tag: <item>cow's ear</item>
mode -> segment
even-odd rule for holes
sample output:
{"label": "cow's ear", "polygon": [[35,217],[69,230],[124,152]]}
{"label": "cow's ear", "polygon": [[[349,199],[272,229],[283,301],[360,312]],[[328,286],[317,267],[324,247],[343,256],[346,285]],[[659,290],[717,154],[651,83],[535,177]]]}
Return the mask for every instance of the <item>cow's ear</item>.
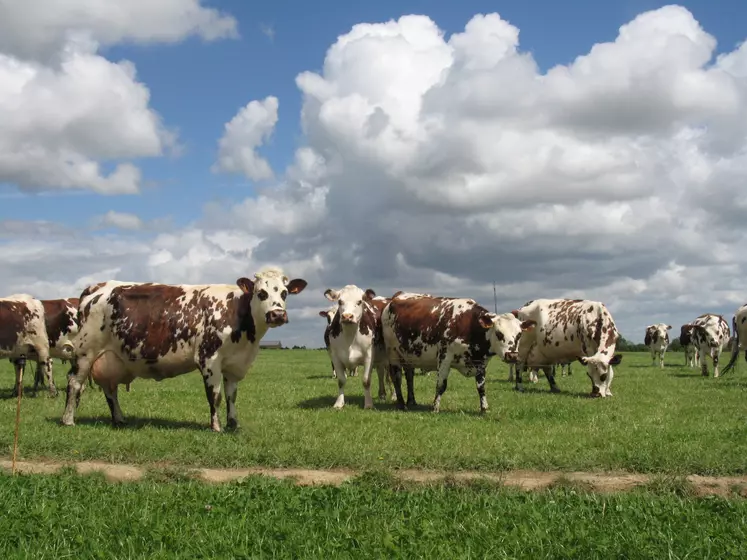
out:
{"label": "cow's ear", "polygon": [[588,358],[583,356],[577,358],[578,360],[581,364],[586,366],[588,363]]}
{"label": "cow's ear", "polygon": [[513,314],[515,318],[519,319],[519,311],[515,309],[511,311],[511,314]]}
{"label": "cow's ear", "polygon": [[292,280],[286,284],[287,289],[290,294],[297,294],[304,290],[308,283],[305,280],[297,278]]}
{"label": "cow's ear", "polygon": [[337,290],[332,289],[329,289],[325,290],[324,295],[329,301],[335,301],[338,299],[339,293]]}
{"label": "cow's ear", "polygon": [[609,360],[609,365],[619,365],[621,362],[623,357],[622,354],[616,354]]}
{"label": "cow's ear", "polygon": [[481,327],[487,330],[492,327],[494,323],[494,319],[495,315],[490,313],[486,313],[479,316],[478,321]]}
{"label": "cow's ear", "polygon": [[671,325],[667,325],[667,330],[671,330],[673,327]]}
{"label": "cow's ear", "polygon": [[240,277],[236,282],[238,286],[242,291],[243,293],[247,293],[249,294],[253,293],[254,289],[254,282],[249,279],[245,277]]}
{"label": "cow's ear", "polygon": [[327,311],[319,311],[319,313],[318,313],[320,317],[328,318],[328,316]]}
{"label": "cow's ear", "polygon": [[536,325],[536,321],[529,319],[531,320],[526,320],[521,323],[521,330],[524,331],[528,331],[533,329]]}
{"label": "cow's ear", "polygon": [[369,301],[376,297],[376,294],[374,290],[369,288],[365,291],[364,298],[367,301]]}

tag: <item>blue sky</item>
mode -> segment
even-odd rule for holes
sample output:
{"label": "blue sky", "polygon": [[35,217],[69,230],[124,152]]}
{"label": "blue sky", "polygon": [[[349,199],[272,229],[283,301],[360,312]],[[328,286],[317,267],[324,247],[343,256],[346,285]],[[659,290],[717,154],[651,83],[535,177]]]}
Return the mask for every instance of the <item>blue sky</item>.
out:
{"label": "blue sky", "polygon": [[[595,43],[614,40],[619,27],[641,12],[668,4],[649,0],[600,1],[582,0],[559,2],[552,0],[430,2],[422,1],[399,1],[249,2],[238,0],[225,0],[206,3],[234,15],[239,23],[240,39],[206,43],[195,37],[175,45],[117,46],[101,50],[109,60],[128,59],[136,64],[138,79],[149,87],[152,106],[170,127],[176,127],[185,150],[181,157],[147,159],[136,162],[143,170],[145,180],[154,184],[138,196],[48,192],[42,197],[20,193],[10,184],[1,189],[0,220],[27,217],[27,200],[33,197],[35,218],[79,225],[78,211],[93,215],[112,210],[133,213],[146,220],[171,216],[178,227],[199,218],[205,202],[240,200],[253,193],[256,185],[244,177],[211,173],[223,127],[248,101],[274,95],[280,99],[279,120],[271,141],[259,151],[270,161],[277,177],[292,159],[294,149],[304,143],[299,121],[301,97],[294,78],[304,70],[320,71],[327,49],[357,22],[381,22],[410,13],[428,14],[448,35],[460,31],[474,14],[495,11],[520,29],[520,48],[531,51],[542,71],[558,63],[568,63]],[[747,21],[747,2],[740,0],[693,0],[678,2],[689,9],[707,31],[719,38],[718,51],[729,50],[744,37],[743,21]],[[271,39],[262,32],[263,25],[272,28],[275,36]]]}

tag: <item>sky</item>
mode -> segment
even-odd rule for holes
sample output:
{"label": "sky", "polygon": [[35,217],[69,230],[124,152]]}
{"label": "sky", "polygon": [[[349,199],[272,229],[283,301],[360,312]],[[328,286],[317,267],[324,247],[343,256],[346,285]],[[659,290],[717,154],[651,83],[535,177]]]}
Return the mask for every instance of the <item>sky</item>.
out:
{"label": "sky", "polygon": [[492,1],[270,2],[183,0],[27,0],[23,3],[0,0],[0,267],[0,293],[29,293],[39,298],[76,297],[87,284],[111,279],[173,283],[232,283],[271,264],[310,282],[303,293],[288,299],[289,323],[266,337],[290,345],[321,346],[325,320],[317,312],[329,306],[323,290],[355,284],[386,296],[405,290],[474,298],[492,311],[495,281],[499,312],[508,311],[539,297],[588,298],[606,303],[625,339],[641,342],[647,325],[662,322],[678,327],[706,311],[730,316],[746,301],[747,53],[747,3],[737,0],[683,2],[555,0]]}

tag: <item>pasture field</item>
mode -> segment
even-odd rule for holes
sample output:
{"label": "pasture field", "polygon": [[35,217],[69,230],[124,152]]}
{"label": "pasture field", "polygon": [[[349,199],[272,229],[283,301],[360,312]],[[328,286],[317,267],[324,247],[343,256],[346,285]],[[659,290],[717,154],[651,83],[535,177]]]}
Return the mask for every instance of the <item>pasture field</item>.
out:
{"label": "pasture field", "polygon": [[5,511],[0,538],[0,557],[5,558],[250,558],[269,557],[298,558],[614,558],[692,558],[705,559],[744,558],[747,554],[747,500],[729,500],[718,497],[693,499],[670,487],[607,495],[593,494],[567,486],[541,492],[523,492],[484,485],[421,486],[403,489],[384,476],[372,473],[338,487],[296,487],[290,483],[255,477],[218,486],[183,480],[109,483],[100,476],[57,475],[53,476],[0,474],[0,495]]}
{"label": "pasture field", "polygon": [[[508,469],[623,471],[649,473],[718,475],[747,474],[747,374],[744,363],[723,379],[703,378],[697,369],[685,368],[682,353],[669,353],[664,371],[652,366],[648,353],[628,353],[615,371],[611,399],[587,399],[590,383],[580,364],[574,363],[572,376],[557,379],[563,393],[550,394],[544,377],[535,385],[525,381],[526,392],[519,395],[507,381],[507,365],[492,359],[487,378],[488,414],[480,416],[475,382],[452,371],[439,415],[429,412],[435,389],[435,374],[416,377],[417,410],[399,413],[390,402],[378,403],[375,411],[363,410],[360,376],[347,380],[347,404],[341,412],[331,408],[338,391],[326,352],[311,350],[263,350],[246,379],[238,387],[239,432],[215,434],[208,429],[209,412],[200,375],[196,372],[163,382],[135,381],[129,394],[120,387],[120,402],[129,426],[112,430],[105,398],[96,385],[83,393],[74,428],[58,424],[64,407],[67,366],[56,364],[55,377],[61,395],[51,400],[41,390],[37,398],[30,398],[31,368],[27,368],[18,459],[67,461],[98,460],[107,462],[207,467],[284,467],[378,469],[420,468],[449,470],[500,471]],[[11,457],[16,399],[11,399],[12,365],[6,360],[0,363],[0,456]],[[225,424],[225,402],[221,405],[221,422]]]}

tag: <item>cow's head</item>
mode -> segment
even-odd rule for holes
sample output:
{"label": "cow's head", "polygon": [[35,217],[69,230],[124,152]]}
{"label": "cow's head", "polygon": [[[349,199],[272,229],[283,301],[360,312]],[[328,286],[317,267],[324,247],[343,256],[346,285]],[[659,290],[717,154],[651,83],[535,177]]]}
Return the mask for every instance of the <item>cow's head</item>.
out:
{"label": "cow's head", "polygon": [[337,313],[339,313],[340,321],[343,326],[350,325],[357,325],[360,321],[366,309],[370,309],[369,303],[376,295],[374,291],[369,289],[364,292],[362,289],[354,285],[347,285],[340,290],[328,289],[324,292],[325,297],[330,301],[337,303]]}
{"label": "cow's head", "polygon": [[270,328],[280,326],[288,322],[286,307],[286,299],[289,294],[298,294],[306,287],[307,283],[303,278],[290,280],[279,269],[271,268],[255,274],[253,281],[243,277],[237,280],[237,284],[243,293],[251,295],[251,306],[252,316],[257,320],[263,319]]}
{"label": "cow's head", "polygon": [[536,326],[536,322],[532,320],[522,321],[518,319],[511,313],[506,313],[498,315],[493,313],[485,312],[478,317],[478,322],[481,328],[485,329],[490,345],[490,352],[508,363],[515,363],[519,355],[519,343],[523,333],[532,329]]}
{"label": "cow's head", "polygon": [[682,325],[679,339],[682,346],[689,346],[692,342],[692,333],[694,326],[691,324]]}
{"label": "cow's head", "polygon": [[326,318],[328,326],[330,325],[334,317],[334,316],[338,309],[338,306],[333,306],[328,309],[320,311],[318,313],[320,317]]}
{"label": "cow's head", "polygon": [[671,330],[672,326],[662,323],[651,325],[646,328],[646,339],[652,341],[650,342],[656,343],[661,340],[662,341],[668,341],[668,330]]}
{"label": "cow's head", "polygon": [[610,358],[602,354],[596,354],[596,355],[585,357],[579,357],[578,361],[589,368],[589,373],[594,380],[596,374],[602,382],[606,380],[609,373],[610,366],[612,366],[620,364],[622,360],[622,354],[615,354]]}

